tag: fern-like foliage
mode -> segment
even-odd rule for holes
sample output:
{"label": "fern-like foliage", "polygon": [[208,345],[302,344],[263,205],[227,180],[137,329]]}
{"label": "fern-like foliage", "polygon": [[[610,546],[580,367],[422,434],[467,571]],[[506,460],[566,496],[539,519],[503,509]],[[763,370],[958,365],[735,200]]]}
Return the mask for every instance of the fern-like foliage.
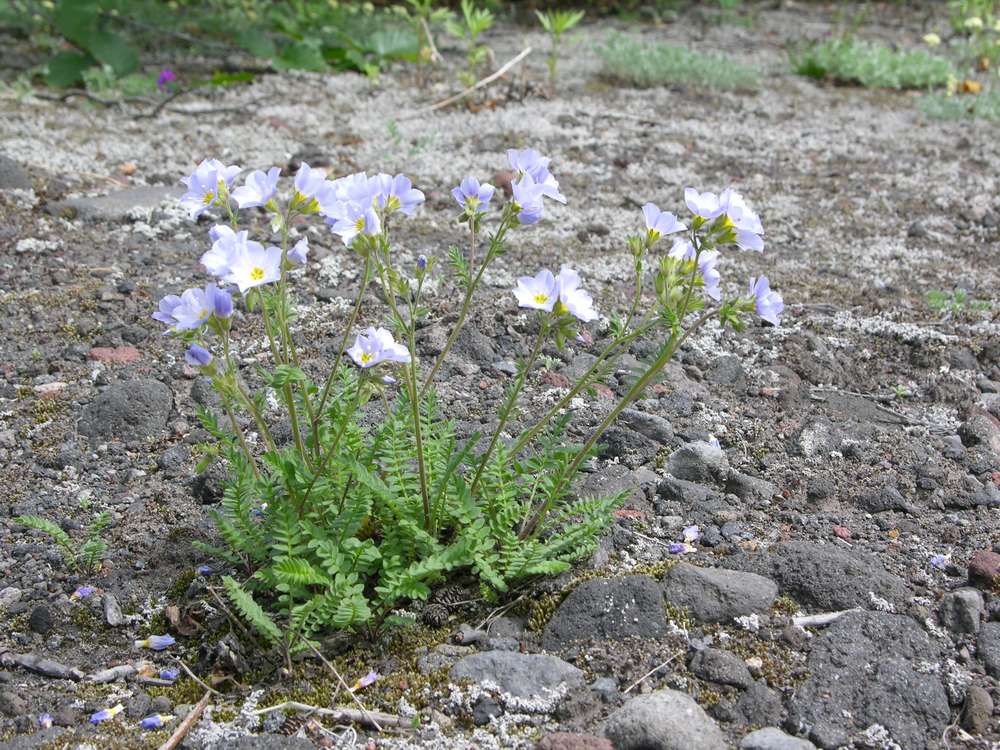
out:
{"label": "fern-like foliage", "polygon": [[56,524],[42,517],[33,515],[23,515],[16,518],[14,522],[45,533],[54,541],[59,548],[67,565],[75,571],[92,571],[99,566],[101,558],[108,548],[101,536],[110,523],[111,515],[105,511],[97,516],[87,529],[85,540],[82,545],[76,545],[66,531]]}

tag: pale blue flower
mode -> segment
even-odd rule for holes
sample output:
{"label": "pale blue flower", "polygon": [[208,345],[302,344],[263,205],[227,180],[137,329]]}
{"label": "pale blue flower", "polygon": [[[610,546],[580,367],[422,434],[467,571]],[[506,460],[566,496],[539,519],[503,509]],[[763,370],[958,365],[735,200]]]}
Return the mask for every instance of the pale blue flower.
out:
{"label": "pale blue flower", "polygon": [[206,349],[197,344],[191,344],[188,348],[185,354],[185,362],[193,367],[205,367],[211,364],[214,356]]}
{"label": "pale blue flower", "polygon": [[673,213],[661,211],[654,203],[646,203],[642,209],[649,238],[653,243],[663,236],[683,231],[688,227],[676,219]]}
{"label": "pale blue flower", "polygon": [[546,196],[565,204],[566,199],[559,190],[559,184],[551,174],[548,168],[550,161],[549,157],[544,157],[536,150],[530,148],[521,150],[512,149],[507,151],[508,160],[517,180],[525,176],[530,176],[533,182],[541,187],[541,193]]}
{"label": "pale blue flower", "polygon": [[160,679],[167,680],[171,681],[176,679],[179,675],[179,670],[175,668],[164,668],[158,671],[158,675]]}
{"label": "pale blue flower", "polygon": [[559,299],[559,285],[551,271],[544,269],[533,277],[525,276],[518,278],[516,287],[512,290],[521,308],[536,309],[551,312],[554,306]]}
{"label": "pale blue flower", "polygon": [[160,651],[175,645],[176,641],[170,634],[163,635],[153,635],[148,638],[134,641],[135,648],[148,648],[156,651]]}
{"label": "pale blue flower", "polygon": [[697,253],[692,243],[684,237],[676,237],[673,241],[672,247],[669,253],[669,257],[684,261],[694,260]]}
{"label": "pale blue flower", "polygon": [[405,215],[410,216],[425,199],[424,193],[417,189],[413,188],[411,180],[402,174],[398,174],[393,177],[387,174],[380,174],[372,179],[377,186],[377,190],[372,192],[379,207],[390,213],[398,210]]}
{"label": "pale blue flower", "polygon": [[719,272],[716,268],[716,263],[719,257],[719,251],[703,251],[699,257],[698,262],[699,271],[702,276],[704,293],[709,297],[718,302],[721,298],[721,290],[720,288],[721,276]]}
{"label": "pale blue flower", "polygon": [[682,534],[682,538],[683,542],[690,544],[698,540],[701,536],[700,527],[695,525],[684,527]]}
{"label": "pale blue flower", "polygon": [[177,319],[174,315],[174,311],[183,304],[180,296],[171,294],[162,298],[159,303],[158,310],[152,314],[152,318],[167,325],[168,329],[163,335],[168,335],[177,323]]}
{"label": "pale blue flower", "polygon": [[544,186],[536,183],[530,174],[525,174],[516,182],[512,183],[513,201],[521,225],[530,225],[536,223],[542,218],[544,208],[543,204]]}
{"label": "pale blue flower", "polygon": [[255,207],[261,207],[267,204],[275,194],[280,173],[280,168],[273,167],[266,173],[260,170],[256,170],[247,177],[244,185],[235,189],[231,194],[240,209]]}
{"label": "pale blue flower", "polygon": [[365,209],[376,205],[376,199],[380,186],[377,177],[369,178],[365,172],[360,172],[328,182],[324,189],[316,198],[320,205],[320,213],[326,216],[336,218],[343,210],[340,204],[349,203],[355,203]]}
{"label": "pale blue flower", "polygon": [[756,313],[764,320],[775,326],[779,326],[779,315],[784,310],[783,300],[780,294],[770,289],[768,279],[765,275],[758,278],[751,278],[749,285],[749,294],[754,300]]}
{"label": "pale blue flower", "polygon": [[339,203],[328,215],[326,223],[330,225],[333,232],[339,235],[346,246],[350,246],[357,236],[363,234],[371,236],[378,235],[381,230],[381,223],[373,206],[350,201]]}
{"label": "pale blue flower", "polygon": [[724,210],[720,203],[719,197],[715,194],[710,192],[700,193],[693,188],[685,188],[685,201],[688,208],[693,214],[702,218],[708,221],[713,220],[723,213]]}
{"label": "pale blue flower", "polygon": [[418,270],[422,271],[426,270],[428,263],[428,259],[426,255],[420,254],[417,259],[417,266]]}
{"label": "pale blue flower", "polygon": [[236,251],[230,259],[228,271],[224,278],[228,283],[236,284],[241,294],[245,294],[250,289],[270,283],[278,282],[281,277],[281,270],[282,252],[280,248],[272,246],[266,249],[258,243],[249,242],[241,247],[237,247]]}
{"label": "pale blue flower", "polygon": [[728,187],[719,197],[720,205],[733,229],[736,237],[736,244],[743,250],[753,250],[763,253],[764,243],[761,237],[764,231],[758,215],[751,210],[740,194]]}
{"label": "pale blue flower", "polygon": [[[155,317],[171,326],[171,330],[189,330],[198,328],[206,323],[213,314],[224,319],[232,314],[232,299],[228,292],[220,289],[213,283],[209,283],[203,289],[193,288],[186,290],[180,297],[180,302],[175,304],[170,295],[161,300],[159,313],[153,313]],[[172,323],[164,318],[168,316],[163,312],[165,308],[170,308],[169,316],[173,319]]]}
{"label": "pale blue flower", "polygon": [[321,194],[328,188],[329,184],[326,180],[326,171],[319,169],[312,169],[306,162],[302,162],[294,180],[294,186],[300,203],[308,203]]}
{"label": "pale blue flower", "polygon": [[53,727],[53,717],[48,713],[44,713],[39,716],[38,721],[39,728],[46,729]]}
{"label": "pale blue flower", "polygon": [[580,288],[581,282],[579,274],[569,266],[563,265],[555,280],[558,288],[558,304],[556,308],[558,312],[567,312],[583,322],[591,322],[600,316],[593,305],[593,300],[590,294]]}
{"label": "pale blue flower", "polygon": [[494,186],[488,183],[480,183],[474,176],[466,176],[458,186],[452,189],[452,195],[461,207],[469,214],[482,213],[487,210],[495,192]]}
{"label": "pale blue flower", "polygon": [[301,238],[287,253],[288,260],[297,265],[304,265],[307,261],[307,257],[309,250],[308,238]]}
{"label": "pale blue flower", "polygon": [[176,717],[169,715],[155,714],[144,718],[140,722],[140,728],[149,730],[161,728]]}
{"label": "pale blue flower", "polygon": [[221,162],[215,159],[208,159],[202,161],[190,176],[180,179],[187,189],[180,199],[181,205],[189,210],[191,218],[194,219],[213,205],[220,205],[224,196],[241,170],[240,166],[226,166]]}
{"label": "pale blue flower", "polygon": [[263,250],[263,244],[248,239],[248,232],[244,230],[237,232],[224,225],[218,225],[208,234],[213,241],[212,247],[202,255],[200,261],[210,274],[219,278],[223,278],[229,274],[234,257],[245,251],[251,251],[258,253]]}
{"label": "pale blue flower", "polygon": [[380,675],[376,671],[372,670],[364,676],[358,679],[350,688],[351,692],[355,692],[361,689],[368,687],[376,682]]}
{"label": "pale blue flower", "polygon": [[112,719],[124,710],[124,706],[120,703],[110,708],[101,710],[92,714],[89,720],[91,724],[99,724]]}
{"label": "pale blue flower", "polygon": [[937,569],[944,569],[948,562],[948,556],[940,554],[936,554],[930,558],[929,562],[931,566]]}
{"label": "pale blue flower", "polygon": [[73,601],[85,599],[89,597],[95,593],[96,588],[92,586],[81,586],[76,589],[70,597]]}
{"label": "pale blue flower", "polygon": [[684,554],[696,551],[696,549],[691,544],[684,542],[679,543],[672,543],[667,545],[668,552],[671,554]]}
{"label": "pale blue flower", "polygon": [[406,347],[395,342],[390,332],[386,329],[369,327],[365,334],[358,334],[354,345],[346,352],[358,366],[364,369],[371,368],[383,362],[410,363],[411,355]]}
{"label": "pale blue flower", "polygon": [[717,437],[713,435],[709,435],[708,444],[717,449],[721,449],[721,445]]}

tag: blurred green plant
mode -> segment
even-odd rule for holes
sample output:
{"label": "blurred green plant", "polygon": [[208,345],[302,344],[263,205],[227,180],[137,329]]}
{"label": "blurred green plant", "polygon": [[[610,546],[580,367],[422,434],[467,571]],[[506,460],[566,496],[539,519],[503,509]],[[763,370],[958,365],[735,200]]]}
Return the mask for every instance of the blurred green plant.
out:
{"label": "blurred green plant", "polygon": [[453,18],[453,13],[449,8],[436,6],[435,0],[406,0],[410,7],[399,6],[401,10],[410,21],[412,29],[419,39],[419,50],[417,59],[420,84],[424,85],[426,81],[423,71],[426,66],[440,63],[441,57],[434,41],[434,27],[444,24]]}
{"label": "blurred green plant", "polygon": [[585,15],[585,11],[568,11],[555,10],[546,12],[536,11],[537,16],[544,30],[550,35],[550,50],[546,61],[548,67],[550,92],[554,94],[556,90],[557,70],[559,48],[563,34],[577,25]]}
{"label": "blurred green plant", "polygon": [[894,50],[882,44],[856,39],[852,35],[807,45],[791,50],[790,56],[792,67],[797,74],[819,80],[829,80],[875,88],[902,89],[932,88],[946,85],[955,75],[955,68],[949,60],[920,50]]}
{"label": "blurred green plant", "polygon": [[948,120],[979,119],[991,122],[1000,122],[1000,91],[991,89],[978,95],[970,96],[958,96],[939,93],[929,94],[922,97],[919,103],[920,110],[928,116],[935,119]]}
{"label": "blurred green plant", "polygon": [[491,56],[490,47],[479,43],[479,36],[493,26],[495,16],[489,9],[476,7],[474,0],[461,0],[460,6],[461,14],[458,20],[452,18],[446,21],[445,27],[448,34],[464,42],[466,50],[466,68],[459,73],[459,80],[466,87],[472,86],[478,79],[478,73]]}
{"label": "blurred green plant", "polygon": [[965,289],[957,288],[949,292],[942,290],[932,290],[928,292],[926,297],[928,306],[933,310],[950,315],[955,315],[966,311],[977,312],[990,310],[994,304],[989,300],[977,299],[970,296]]}
{"label": "blurred green plant", "polygon": [[[977,27],[988,26],[994,22],[998,13],[997,0],[948,0],[949,17],[953,30],[957,33],[961,33]],[[970,23],[970,19],[979,19],[980,24]]]}
{"label": "blurred green plant", "polygon": [[602,59],[605,74],[612,78],[639,87],[650,87],[667,84],[687,84],[722,90],[738,90],[753,91],[760,87],[760,75],[758,71],[742,64],[725,55],[699,52],[685,47],[662,43],[643,42],[623,34],[611,34],[597,52]]}
{"label": "blurred green plant", "polygon": [[395,60],[417,61],[421,40],[405,17],[398,13],[364,4],[317,3],[301,0],[273,3],[262,0],[175,0],[169,3],[152,0],[7,0],[0,4],[0,25],[29,40],[37,48],[52,55],[37,71],[50,86],[65,87],[84,84],[84,71],[104,69],[120,80],[140,70],[142,50],[156,49],[159,57],[176,53],[180,60],[194,48],[202,58],[231,60],[233,53],[241,50],[267,62],[271,68],[312,70],[353,69],[374,76]]}

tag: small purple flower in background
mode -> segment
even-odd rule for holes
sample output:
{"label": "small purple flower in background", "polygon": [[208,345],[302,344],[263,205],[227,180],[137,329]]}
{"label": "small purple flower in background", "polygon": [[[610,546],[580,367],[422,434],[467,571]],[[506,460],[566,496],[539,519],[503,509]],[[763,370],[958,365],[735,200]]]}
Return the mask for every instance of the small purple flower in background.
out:
{"label": "small purple flower in background", "polygon": [[669,554],[684,554],[696,551],[692,545],[687,543],[672,543],[667,546]]}
{"label": "small purple flower in background", "polygon": [[159,671],[158,675],[160,679],[173,681],[179,676],[179,670],[174,668],[164,668]]}
{"label": "small purple flower in background", "polygon": [[685,230],[687,227],[676,218],[672,213],[661,211],[654,203],[646,203],[642,209],[648,234],[652,242],[656,242],[660,237]]}
{"label": "small purple flower in background", "polygon": [[724,210],[720,203],[719,196],[710,192],[700,193],[693,188],[685,188],[685,202],[688,208],[694,215],[698,216],[707,221],[713,220],[723,213]]}
{"label": "small purple flower in background", "polygon": [[487,210],[495,192],[494,186],[488,183],[481,183],[474,177],[467,175],[458,186],[452,189],[452,195],[461,207],[469,214],[481,213]]}
{"label": "small purple flower in background", "polygon": [[71,601],[81,600],[87,598],[95,593],[96,588],[92,586],[81,586],[74,591],[74,592],[70,597]]}
{"label": "small purple flower in background", "polygon": [[169,68],[165,68],[160,71],[157,80],[157,86],[161,91],[173,88],[169,85],[177,80],[177,75]]}
{"label": "small purple flower in background", "polygon": [[244,185],[237,188],[232,192],[232,196],[240,209],[264,206],[275,194],[280,173],[280,168],[272,167],[266,174],[260,170],[256,170],[247,177]]}
{"label": "small purple flower in background", "polygon": [[247,242],[245,246],[238,247],[230,259],[228,272],[223,279],[229,283],[236,284],[241,294],[245,294],[247,290],[266,284],[276,282],[281,279],[281,268],[282,252],[280,248],[272,246],[265,249],[260,243]]}
{"label": "small purple flower in background", "polygon": [[685,543],[691,544],[699,539],[701,535],[700,528],[696,525],[692,525],[684,528],[682,532],[682,538]]}
{"label": "small purple flower in background", "polygon": [[778,317],[784,308],[782,296],[778,293],[770,290],[768,278],[764,275],[756,279],[752,277],[749,284],[749,295],[754,298],[756,312],[761,318],[775,326],[780,324]]}
{"label": "small purple flower in background", "polygon": [[558,312],[567,312],[583,322],[589,322],[597,319],[599,315],[593,305],[593,300],[590,294],[580,288],[582,282],[578,273],[573,268],[563,265],[556,279],[558,290],[558,304],[556,308]]}
{"label": "small purple flower in background", "polygon": [[358,366],[365,369],[375,366],[383,362],[409,363],[411,359],[410,354],[406,347],[401,344],[397,344],[388,330],[381,327],[377,329],[369,327],[365,334],[359,334],[356,338],[355,345],[348,349],[347,353]]}
{"label": "small purple flower in background", "polygon": [[398,382],[395,378],[390,375],[382,375],[382,383],[385,385],[390,386],[394,385]]}
{"label": "small purple flower in background", "polygon": [[720,255],[718,251],[704,251],[699,258],[698,262],[699,270],[702,275],[704,291],[707,296],[717,301],[721,300],[721,291],[719,285],[721,281],[721,276],[715,265]]}
{"label": "small purple flower in background", "polygon": [[191,344],[185,354],[185,362],[193,367],[206,367],[212,363],[213,356],[208,350],[196,344]]}
{"label": "small purple flower in background", "polygon": [[340,236],[345,246],[349,246],[361,234],[372,236],[380,234],[381,224],[377,214],[371,205],[366,206],[356,202],[350,201],[337,204],[327,216],[327,224],[331,225],[331,230]]}
{"label": "small purple flower in background", "polygon": [[144,718],[140,722],[140,727],[149,730],[160,728],[176,717],[168,715],[155,714]]}
{"label": "small purple flower in background", "polygon": [[713,447],[717,449],[721,449],[721,445],[717,437],[713,435],[709,435],[708,444]]}
{"label": "small purple flower in background", "polygon": [[728,187],[720,196],[720,204],[735,232],[737,245],[743,250],[754,250],[758,252],[763,252],[764,244],[761,236],[764,231],[758,215],[751,210],[740,194]]}
{"label": "small purple flower in background", "polygon": [[376,682],[380,675],[376,671],[372,670],[364,676],[358,679],[350,689],[352,692],[356,692],[361,689],[368,687]]}
{"label": "small purple flower in background", "polygon": [[49,713],[44,713],[38,717],[38,724],[40,728],[45,729],[51,728],[53,725],[53,718]]}
{"label": "small purple flower in background", "polygon": [[416,265],[418,270],[422,271],[426,270],[428,264],[428,260],[425,254],[420,254],[417,259]]}
{"label": "small purple flower in background", "polygon": [[152,635],[145,639],[135,640],[133,645],[137,648],[148,648],[156,651],[160,651],[175,645],[176,641],[171,635]]}
{"label": "small purple flower in background", "polygon": [[544,186],[536,183],[529,174],[525,174],[520,180],[512,184],[513,202],[518,211],[518,219],[521,225],[530,225],[536,223],[542,218],[544,207],[543,202]]}
{"label": "small purple flower in background", "polygon": [[949,560],[948,556],[940,554],[936,554],[930,558],[929,563],[931,566],[937,569],[944,569],[946,566]]}
{"label": "small purple flower in background", "polygon": [[219,194],[222,189],[228,190],[241,170],[240,166],[226,166],[221,162],[215,159],[206,159],[201,162],[190,176],[181,179],[181,183],[187,187],[187,191],[180,199],[180,204],[190,211],[190,217],[194,219],[220,200]]}
{"label": "small purple flower in background", "polygon": [[378,188],[374,195],[377,205],[389,212],[399,211],[408,216],[412,215],[418,206],[424,202],[425,197],[423,192],[412,187],[412,181],[403,174],[398,174],[393,177],[387,174],[380,174],[371,179]]}
{"label": "small purple flower in background", "polygon": [[506,152],[510,165],[516,177],[530,176],[533,183],[537,184],[541,189],[541,194],[565,204],[567,199],[559,192],[559,185],[548,169],[550,159],[541,155],[537,150],[531,149],[516,150],[512,148]]}
{"label": "small purple flower in background", "polygon": [[92,714],[89,720],[91,724],[99,724],[112,719],[124,710],[123,705],[119,703],[113,707],[96,712]]}
{"label": "small purple flower in background", "polygon": [[559,298],[559,285],[551,271],[544,269],[533,277],[525,276],[518,278],[516,287],[512,290],[520,307],[525,308],[542,310],[550,312]]}
{"label": "small purple flower in background", "polygon": [[299,265],[303,265],[306,263],[309,250],[308,239],[306,238],[302,238],[288,251],[287,256],[292,263]]}

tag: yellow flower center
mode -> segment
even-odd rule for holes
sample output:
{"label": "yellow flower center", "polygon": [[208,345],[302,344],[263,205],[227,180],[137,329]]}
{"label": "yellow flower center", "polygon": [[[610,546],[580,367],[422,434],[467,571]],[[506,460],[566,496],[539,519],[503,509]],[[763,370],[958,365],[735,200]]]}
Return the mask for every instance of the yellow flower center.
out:
{"label": "yellow flower center", "polygon": [[203,198],[203,204],[207,206],[212,204],[215,199],[215,193],[211,192],[207,192]]}
{"label": "yellow flower center", "polygon": [[200,311],[199,318],[201,320],[207,319],[209,316],[209,311],[206,309],[202,309],[204,310]]}
{"label": "yellow flower center", "polygon": [[265,273],[263,268],[258,267],[254,267],[250,272],[250,278],[254,281],[261,281],[264,277]]}
{"label": "yellow flower center", "polygon": [[533,296],[533,301],[537,304],[545,304],[548,300],[550,296],[540,293]]}
{"label": "yellow flower center", "polygon": [[554,311],[557,315],[561,315],[569,312],[569,311],[565,304],[561,300],[554,305]]}
{"label": "yellow flower center", "polygon": [[361,362],[366,365],[374,359],[374,355],[368,352],[363,352],[361,355]]}
{"label": "yellow flower center", "polygon": [[362,232],[365,227],[365,217],[363,216],[358,218],[355,224],[355,227],[358,232]]}
{"label": "yellow flower center", "polygon": [[397,210],[401,208],[401,203],[397,196],[390,196],[386,203],[386,210],[390,212]]}

